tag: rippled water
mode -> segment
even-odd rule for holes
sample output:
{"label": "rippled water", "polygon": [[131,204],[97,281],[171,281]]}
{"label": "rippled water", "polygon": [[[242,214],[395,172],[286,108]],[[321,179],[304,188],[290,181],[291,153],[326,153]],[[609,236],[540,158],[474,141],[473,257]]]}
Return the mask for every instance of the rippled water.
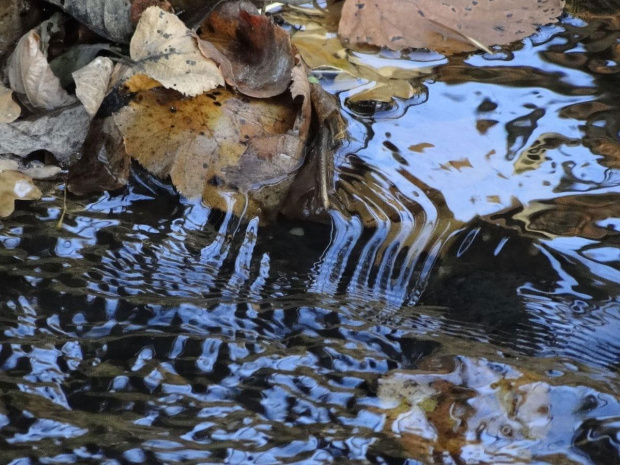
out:
{"label": "rippled water", "polygon": [[329,225],[288,221],[264,227],[184,202],[167,186],[138,171],[126,192],[69,201],[63,228],[55,228],[62,209],[62,194],[54,188],[42,202],[20,205],[15,214],[0,224],[0,439],[1,463],[183,463],[596,464],[620,464],[620,401],[618,397],[620,352],[620,102],[619,25],[613,21],[583,21],[569,18],[502,54],[440,61],[417,98],[377,108],[349,104],[350,91],[339,91],[352,136],[337,154],[341,211],[332,213]]}

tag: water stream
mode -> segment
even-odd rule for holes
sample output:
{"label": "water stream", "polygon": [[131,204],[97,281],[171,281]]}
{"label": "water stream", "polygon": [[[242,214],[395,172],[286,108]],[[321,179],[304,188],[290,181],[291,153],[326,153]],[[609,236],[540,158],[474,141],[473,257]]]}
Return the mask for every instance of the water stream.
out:
{"label": "water stream", "polygon": [[[70,463],[393,464],[620,464],[620,338],[620,28],[612,19],[587,22],[570,17],[503,53],[440,60],[424,80],[420,96],[369,109],[349,102],[350,93],[326,76],[322,84],[341,98],[351,136],[337,154],[338,193],[346,209],[332,212],[329,224],[285,220],[265,226],[180,199],[171,187],[136,168],[129,188],[117,193],[68,200],[68,212],[61,230],[55,227],[63,209],[62,192],[54,187],[41,202],[22,204],[0,227],[0,461],[14,465]],[[394,60],[389,56],[367,56],[367,60]]]}

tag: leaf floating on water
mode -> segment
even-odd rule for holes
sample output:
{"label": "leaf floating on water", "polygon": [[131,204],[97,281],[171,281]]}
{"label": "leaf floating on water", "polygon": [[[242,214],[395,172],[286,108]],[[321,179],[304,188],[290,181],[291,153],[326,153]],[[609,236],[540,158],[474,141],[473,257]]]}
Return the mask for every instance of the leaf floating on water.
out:
{"label": "leaf floating on water", "polygon": [[131,38],[133,31],[133,25],[130,18],[131,12],[131,4],[130,0],[46,0],[49,2],[60,7],[66,12],[85,25],[90,29],[101,36],[115,42],[128,43]]}
{"label": "leaf floating on water", "polygon": [[209,15],[202,25],[199,44],[204,55],[220,64],[221,69],[227,83],[244,94],[252,97],[267,98],[282,94],[288,87],[291,81],[291,73],[295,63],[289,35],[285,30],[275,25],[271,19],[261,14],[254,14],[255,10],[252,4],[228,2],[223,4]]}
{"label": "leaf floating on water", "polygon": [[41,36],[33,29],[20,39],[8,63],[8,77],[11,88],[15,91],[26,95],[30,103],[37,108],[51,110],[65,106],[75,102],[75,98],[67,93],[62,87],[60,81],[53,72],[41,47]]}
{"label": "leaf floating on water", "polygon": [[156,7],[149,7],[142,15],[130,44],[130,57],[137,62],[139,67],[144,73],[160,82],[164,87],[178,91],[187,96],[196,96],[220,86],[224,85],[224,79],[217,65],[211,60],[203,56],[198,47],[196,39],[193,34],[175,15],[166,12]]}
{"label": "leaf floating on water", "polygon": [[401,50],[407,48],[427,48],[448,54],[468,51],[487,46],[508,44],[533,34],[540,25],[555,23],[563,11],[565,0],[527,0],[516,2],[512,0],[496,0],[492,2],[472,2],[468,0],[451,0],[447,1],[425,0],[396,0],[389,2],[379,3],[366,0],[346,0],[338,32],[344,40],[354,45],[369,44],[386,47],[393,50]]}
{"label": "leaf floating on water", "polygon": [[42,194],[40,190],[34,185],[31,178],[23,174],[16,171],[4,171],[0,173],[0,217],[6,217],[12,214],[15,209],[15,200],[37,200],[41,198]]}
{"label": "leaf floating on water", "polygon": [[13,122],[20,116],[21,112],[21,108],[13,99],[13,91],[4,87],[0,83],[0,124],[4,124]]}
{"label": "leaf floating on water", "polygon": [[38,150],[50,151],[61,164],[68,165],[74,160],[86,136],[91,117],[80,103],[74,105],[40,115],[35,115],[6,124],[0,125],[0,153],[11,153],[22,157]]}
{"label": "leaf floating on water", "polygon": [[106,57],[99,57],[94,60],[87,66],[73,73],[73,77],[76,84],[76,95],[84,105],[89,115],[94,116],[97,112],[108,90],[109,85],[114,65],[112,61]]}

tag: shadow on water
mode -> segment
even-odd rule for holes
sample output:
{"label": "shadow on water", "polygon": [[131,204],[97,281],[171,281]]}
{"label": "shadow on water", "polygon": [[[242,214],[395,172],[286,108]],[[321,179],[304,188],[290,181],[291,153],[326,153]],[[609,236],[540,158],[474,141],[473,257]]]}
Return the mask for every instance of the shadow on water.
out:
{"label": "shadow on water", "polygon": [[495,463],[619,464],[620,404],[618,400],[620,262],[619,223],[620,98],[617,24],[598,20],[587,23],[568,17],[561,26],[547,27],[514,50],[492,56],[474,55],[437,67],[422,96],[370,113],[346,107],[352,139],[337,153],[339,210],[332,213],[330,225],[286,221],[265,227],[182,200],[166,185],[138,170],[126,192],[71,201],[63,228],[56,228],[63,201],[51,194],[38,204],[23,205],[0,226],[0,324],[0,440],[4,464],[58,463],[425,463],[434,464]]}

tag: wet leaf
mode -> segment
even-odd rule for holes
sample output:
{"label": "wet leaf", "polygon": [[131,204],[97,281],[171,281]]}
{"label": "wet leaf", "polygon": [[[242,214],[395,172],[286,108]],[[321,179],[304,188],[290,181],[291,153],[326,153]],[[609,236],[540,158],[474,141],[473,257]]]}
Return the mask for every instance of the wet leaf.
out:
{"label": "wet leaf", "polygon": [[[224,210],[232,209],[239,215],[244,209],[247,215],[260,214],[264,220],[277,212],[295,174],[303,162],[303,152],[309,128],[310,103],[307,98],[308,86],[305,68],[295,74],[303,80],[295,84],[291,91],[293,96],[302,98],[300,111],[288,95],[267,99],[254,99],[240,96],[224,88],[192,98],[185,98],[176,92],[157,88],[138,92],[132,102],[115,115],[115,120],[124,138],[127,152],[149,171],[159,177],[169,176],[179,192],[190,198],[202,197],[207,205]],[[241,200],[233,207],[229,203],[231,197]],[[243,198],[248,194],[248,205]]]}
{"label": "wet leaf", "polygon": [[59,79],[54,74],[41,47],[41,37],[36,30],[32,30],[21,38],[8,62],[8,77],[11,88],[15,91],[26,95],[30,103],[37,108],[51,110],[68,105],[75,102],[75,98],[68,94],[62,87]]}
{"label": "wet leaf", "polygon": [[127,43],[130,41],[134,28],[130,18],[131,10],[131,0],[47,0],[48,2],[60,7],[66,12],[95,32],[101,36],[114,42]]}
{"label": "wet leaf", "polygon": [[452,0],[438,2],[434,0],[397,0],[387,3],[379,3],[366,0],[346,0],[342,13],[339,32],[343,40],[354,45],[369,44],[400,50],[407,48],[427,48],[444,53],[454,53],[473,50],[478,47],[472,43],[471,38],[485,46],[508,44],[533,34],[538,26],[556,22],[564,7],[564,0],[529,0],[517,2],[510,0],[496,0],[492,2],[472,2],[468,0]]}
{"label": "wet leaf", "polygon": [[304,165],[291,187],[289,194],[282,209],[282,213],[289,218],[323,221],[327,220],[327,211],[331,205],[330,197],[334,194],[334,154],[346,135],[346,124],[341,115],[339,102],[337,98],[329,94],[319,85],[311,84],[311,99],[314,123],[316,132]]}
{"label": "wet leaf", "polygon": [[[332,74],[336,73],[334,81],[337,85],[338,90],[350,90],[349,102],[376,101],[389,103],[395,98],[410,98],[422,91],[423,87],[419,80],[431,73],[432,67],[411,67],[411,60],[387,60],[383,65],[380,55],[370,60],[362,54],[357,54],[345,48],[339,38],[324,25],[323,13],[319,10],[309,10],[318,13],[318,18],[313,16],[308,19],[299,18],[294,24],[302,29],[292,35],[292,43],[300,52],[305,62],[311,69]],[[296,16],[284,15],[288,20],[294,20]]]}
{"label": "wet leaf", "polygon": [[202,25],[199,42],[202,53],[219,64],[227,83],[246,95],[262,98],[272,97],[284,93],[291,82],[291,73],[295,62],[288,33],[278,26],[274,25],[271,19],[263,15],[254,14],[255,9],[251,3],[247,6],[232,2],[223,4],[210,14]]}
{"label": "wet leaf", "polygon": [[195,96],[213,89],[224,84],[224,80],[218,66],[211,60],[204,57],[199,50],[195,37],[177,17],[156,7],[149,7],[144,13],[137,27],[130,45],[131,58],[137,62],[139,67],[144,73],[160,82],[164,87],[178,91],[187,96]]}
{"label": "wet leaf", "polygon": [[512,367],[490,363],[485,360],[458,357],[454,362],[453,371],[444,374],[424,372],[403,373],[399,372],[380,380],[378,395],[388,413],[387,431],[397,437],[409,457],[427,463],[433,463],[432,456],[446,454],[460,457],[466,462],[473,457],[484,458],[484,463],[498,463],[515,464],[528,462],[533,458],[532,447],[553,442],[555,437],[550,434],[555,421],[551,414],[552,386],[539,381],[539,376],[533,373],[519,372]]}
{"label": "wet leaf", "polygon": [[113,62],[109,58],[103,57],[95,59],[87,66],[73,73],[73,77],[76,84],[76,95],[84,105],[89,115],[94,116],[97,112],[101,104],[107,93],[114,66]]}
{"label": "wet leaf", "polygon": [[70,106],[40,115],[35,115],[6,124],[0,124],[0,153],[11,153],[22,157],[38,150],[50,151],[61,164],[68,165],[73,161],[86,136],[90,120],[90,116],[81,104],[75,104]]}
{"label": "wet leaf", "polygon": [[21,108],[13,99],[13,91],[4,87],[0,83],[0,124],[4,124],[13,122],[20,116],[21,112]]}
{"label": "wet leaf", "polygon": [[94,119],[82,150],[82,158],[70,168],[67,183],[69,191],[77,195],[82,195],[109,190],[115,190],[125,186],[129,177],[130,167],[130,158],[126,152],[122,135],[112,117]]}
{"label": "wet leaf", "polygon": [[0,217],[6,217],[12,214],[15,209],[15,200],[36,200],[41,198],[42,194],[40,190],[34,185],[31,178],[23,174],[16,171],[2,171],[0,174]]}

